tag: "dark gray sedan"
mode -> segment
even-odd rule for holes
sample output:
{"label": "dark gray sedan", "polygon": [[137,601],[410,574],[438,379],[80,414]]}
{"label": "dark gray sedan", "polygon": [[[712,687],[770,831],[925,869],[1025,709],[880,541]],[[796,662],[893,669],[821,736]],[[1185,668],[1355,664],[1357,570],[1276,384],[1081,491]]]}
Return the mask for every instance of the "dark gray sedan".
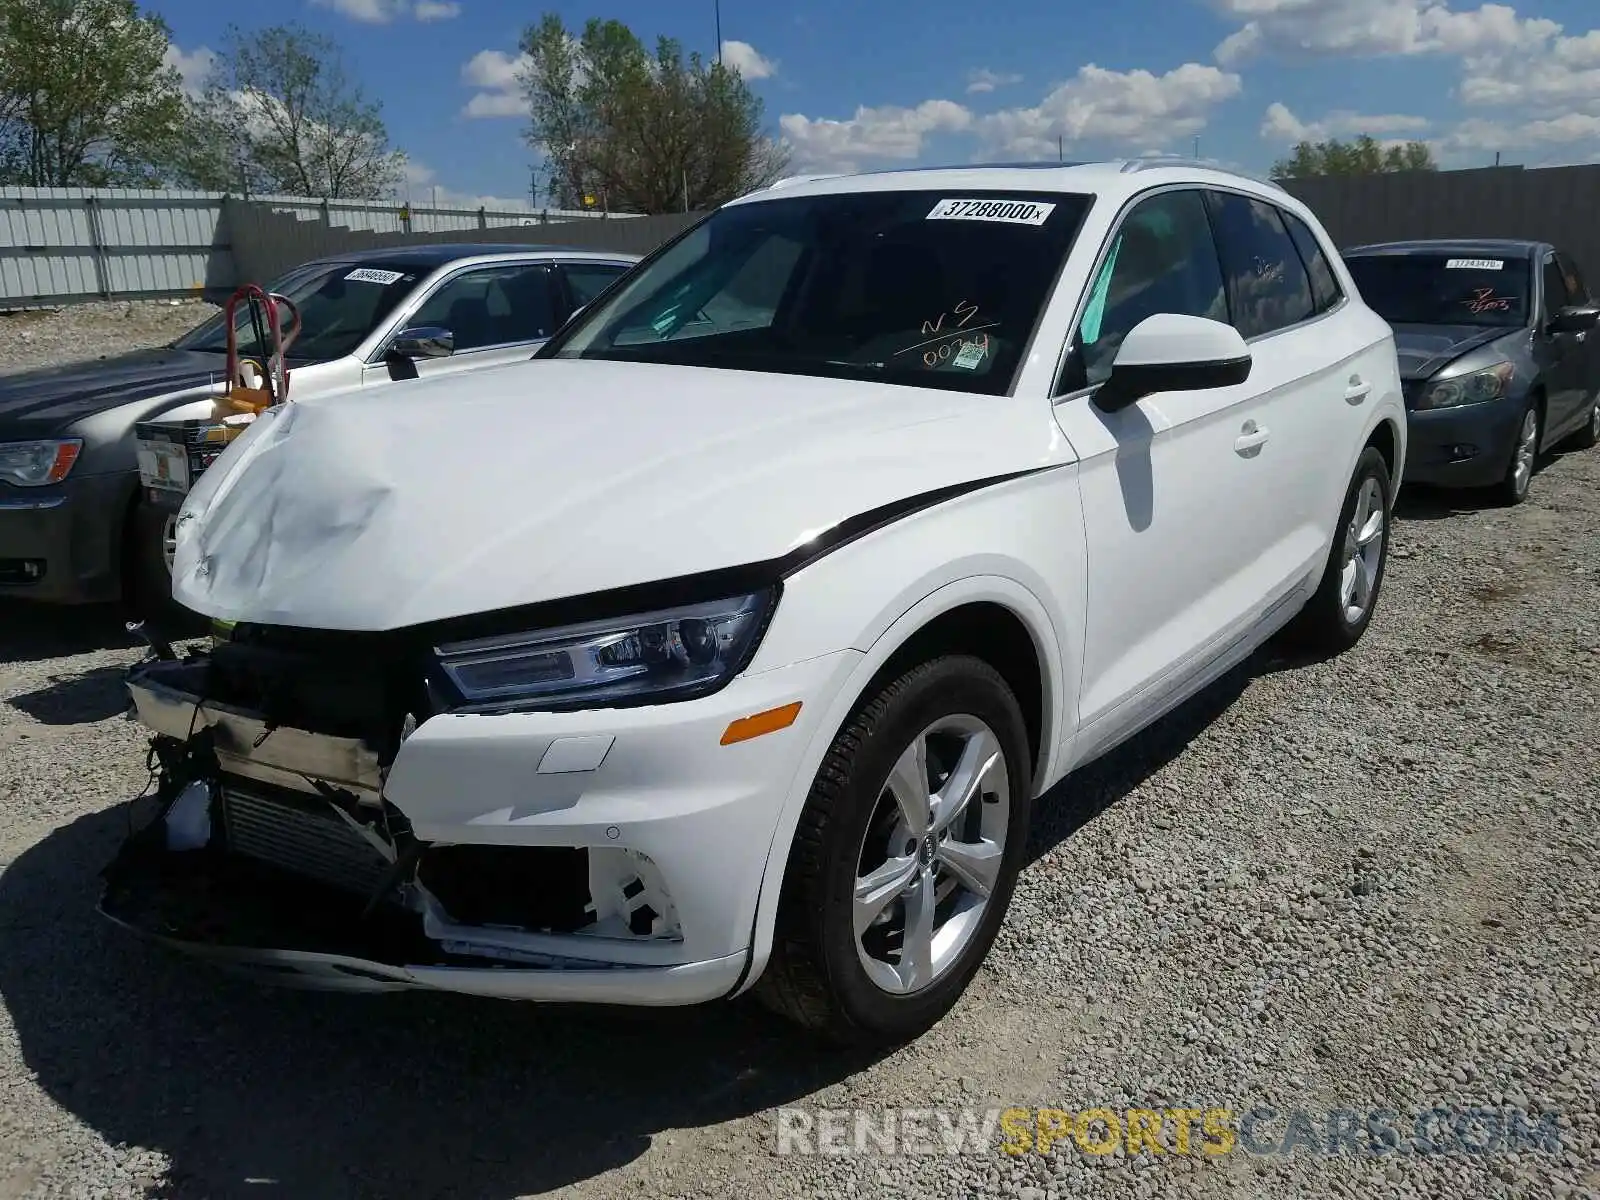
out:
{"label": "dark gray sedan", "polygon": [[1426,240],[1363,246],[1342,252],[1365,302],[1389,322],[1395,331],[1409,421],[1409,445],[1404,480],[1466,488],[1493,488],[1504,503],[1519,504],[1526,498],[1539,452],[1569,440],[1585,448],[1600,442],[1600,309],[1570,256],[1546,243],[1508,240]]}

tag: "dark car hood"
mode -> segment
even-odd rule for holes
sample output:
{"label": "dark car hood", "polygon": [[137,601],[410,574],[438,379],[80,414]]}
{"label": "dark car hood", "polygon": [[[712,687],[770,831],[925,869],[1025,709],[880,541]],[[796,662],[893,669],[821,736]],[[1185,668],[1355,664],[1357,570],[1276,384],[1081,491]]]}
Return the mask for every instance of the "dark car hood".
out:
{"label": "dark car hood", "polygon": [[1518,332],[1513,328],[1457,325],[1396,324],[1392,326],[1395,336],[1400,374],[1404,380],[1421,380],[1429,377],[1453,360],[1483,345]]}
{"label": "dark car hood", "polygon": [[133,402],[185,389],[205,386],[224,371],[224,355],[162,348],[9,374],[0,375],[0,437],[54,435],[77,420]]}

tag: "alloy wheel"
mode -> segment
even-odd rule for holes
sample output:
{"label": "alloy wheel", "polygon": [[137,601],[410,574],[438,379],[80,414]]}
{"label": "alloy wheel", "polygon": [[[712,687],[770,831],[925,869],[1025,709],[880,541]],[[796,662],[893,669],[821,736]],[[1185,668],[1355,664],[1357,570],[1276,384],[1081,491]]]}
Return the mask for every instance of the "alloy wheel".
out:
{"label": "alloy wheel", "polygon": [[1382,488],[1378,479],[1369,476],[1363,481],[1345,539],[1345,560],[1341,576],[1340,593],[1346,621],[1353,626],[1361,621],[1371,603],[1383,557],[1384,539],[1386,535],[1386,515]]}
{"label": "alloy wheel", "polygon": [[1000,740],[988,724],[971,715],[950,715],[925,728],[900,755],[883,786],[860,848],[853,897],[855,939],[860,960],[871,982],[887,993],[905,995],[924,990],[956,965],[978,931],[1001,871],[1011,807],[1010,781]]}
{"label": "alloy wheel", "polygon": [[1520,497],[1526,493],[1529,487],[1537,456],[1539,433],[1539,417],[1536,409],[1530,407],[1524,418],[1518,438],[1513,465],[1513,486],[1515,494]]}

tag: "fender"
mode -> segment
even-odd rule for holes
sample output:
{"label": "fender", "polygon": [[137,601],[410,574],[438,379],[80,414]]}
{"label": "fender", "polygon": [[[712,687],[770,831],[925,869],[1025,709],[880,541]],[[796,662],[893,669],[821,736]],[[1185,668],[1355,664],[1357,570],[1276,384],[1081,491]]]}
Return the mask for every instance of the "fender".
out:
{"label": "fender", "polygon": [[1006,608],[1027,627],[1044,667],[1040,748],[1032,785],[1036,797],[1055,780],[1061,764],[1070,761],[1073,721],[1067,714],[1076,714],[1076,681],[1067,683],[1060,636],[1038,596],[1018,582],[999,576],[973,576],[946,583],[909,608],[877,638],[836,693],[797,766],[776,821],[763,872],[753,930],[749,969],[732,995],[742,994],[755,984],[770,957],[778,907],[791,844],[813,780],[833,742],[875,675],[896,651],[935,618],[966,604],[988,602]]}

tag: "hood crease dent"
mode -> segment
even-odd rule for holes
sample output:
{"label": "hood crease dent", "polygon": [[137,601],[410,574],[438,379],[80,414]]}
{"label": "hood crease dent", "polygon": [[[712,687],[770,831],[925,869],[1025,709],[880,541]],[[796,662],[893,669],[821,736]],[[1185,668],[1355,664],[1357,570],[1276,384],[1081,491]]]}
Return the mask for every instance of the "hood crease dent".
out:
{"label": "hood crease dent", "polygon": [[1053,457],[1042,414],[1009,399],[877,383],[611,362],[548,360],[406,383],[377,395],[354,393],[294,401],[259,418],[201,477],[179,517],[173,596],[182,604],[212,618],[314,628],[384,631],[770,560],[859,513],[944,487],[1049,464]]}

